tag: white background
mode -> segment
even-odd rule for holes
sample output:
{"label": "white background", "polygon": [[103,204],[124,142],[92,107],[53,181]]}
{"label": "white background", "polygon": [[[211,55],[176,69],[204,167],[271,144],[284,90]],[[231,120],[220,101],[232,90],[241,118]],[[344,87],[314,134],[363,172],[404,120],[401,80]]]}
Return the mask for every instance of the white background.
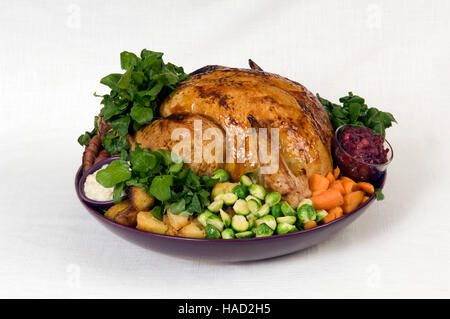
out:
{"label": "white background", "polygon": [[[0,168],[0,297],[150,297],[171,298],[234,297],[310,298],[329,297],[450,297],[450,270],[449,151],[450,1],[242,1],[2,1],[0,5],[0,127],[1,145]],[[265,261],[236,264],[214,264],[203,260],[187,261],[165,256],[145,250],[114,236],[87,214],[75,196],[72,178],[80,164],[82,148],[75,142],[80,133],[91,129],[93,117],[98,113],[100,100],[92,95],[106,91],[98,82],[106,74],[120,71],[119,55],[122,50],[138,52],[143,48],[165,52],[166,60],[184,66],[187,72],[208,64],[246,67],[247,58],[252,58],[265,70],[284,75],[305,85],[312,91],[334,100],[350,91],[365,97],[368,104],[394,113],[399,123],[386,134],[396,150],[385,190],[386,199],[373,205],[366,214],[329,241],[293,255]]]}

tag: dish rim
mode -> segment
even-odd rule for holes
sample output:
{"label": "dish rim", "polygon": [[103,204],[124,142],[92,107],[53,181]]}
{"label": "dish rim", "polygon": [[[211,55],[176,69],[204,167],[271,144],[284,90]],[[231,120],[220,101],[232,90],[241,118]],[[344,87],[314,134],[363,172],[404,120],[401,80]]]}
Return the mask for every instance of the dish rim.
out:
{"label": "dish rim", "polygon": [[[231,244],[247,242],[256,242],[270,240],[275,240],[299,236],[308,233],[316,232],[334,224],[341,222],[353,215],[372,203],[375,199],[375,194],[372,194],[366,202],[353,211],[343,216],[328,223],[309,229],[286,234],[263,237],[259,237],[235,239],[219,239],[197,238],[190,238],[154,233],[141,230],[131,227],[122,225],[108,219],[101,213],[87,203],[80,195],[79,184],[84,174],[82,174],[82,167],[81,165],[75,176],[75,187],[78,198],[82,204],[91,214],[95,214],[105,222],[111,225],[119,228],[151,237],[156,238],[196,243],[229,243]],[[386,170],[380,178],[378,188],[383,189],[386,179],[387,174]],[[114,157],[110,157],[95,164],[103,163],[108,160],[112,161]],[[81,172],[81,175],[79,179],[78,178]]]}

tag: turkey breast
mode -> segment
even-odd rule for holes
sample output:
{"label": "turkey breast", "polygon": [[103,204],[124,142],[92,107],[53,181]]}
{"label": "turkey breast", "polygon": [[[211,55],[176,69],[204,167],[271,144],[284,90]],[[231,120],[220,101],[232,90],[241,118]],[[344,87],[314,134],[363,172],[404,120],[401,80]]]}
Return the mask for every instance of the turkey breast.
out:
{"label": "turkey breast", "polygon": [[268,189],[280,192],[291,205],[296,205],[302,199],[311,195],[308,185],[309,177],[315,173],[323,175],[332,170],[331,144],[333,130],[327,114],[316,97],[303,86],[286,78],[260,70],[255,64],[250,64],[254,69],[239,69],[220,66],[208,66],[193,72],[189,79],[181,83],[175,93],[164,101],[160,108],[160,113],[164,118],[156,121],[144,128],[136,134],[136,141],[151,149],[163,148],[172,150],[174,143],[169,141],[171,137],[169,133],[174,127],[185,127],[191,130],[195,118],[203,121],[203,130],[209,127],[218,127],[225,135],[237,136],[247,129],[258,130],[265,127],[268,131],[268,150],[275,141],[271,134],[274,128],[278,128],[279,153],[277,171],[265,174],[260,169],[265,166],[259,157],[255,160],[254,150],[250,148],[249,143],[227,145],[235,157],[232,162],[218,163],[196,163],[188,164],[198,173],[209,173],[220,166],[229,171],[232,181],[237,181],[241,175],[247,172],[260,172],[260,180]]}

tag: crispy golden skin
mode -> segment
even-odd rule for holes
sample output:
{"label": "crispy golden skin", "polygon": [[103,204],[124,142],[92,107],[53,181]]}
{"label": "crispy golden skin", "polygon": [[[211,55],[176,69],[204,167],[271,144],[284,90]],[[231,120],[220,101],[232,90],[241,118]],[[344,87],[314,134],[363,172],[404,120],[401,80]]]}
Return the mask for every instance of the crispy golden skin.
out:
{"label": "crispy golden skin", "polygon": [[[268,128],[270,137],[270,128],[279,128],[280,153],[278,171],[273,174],[266,174],[260,178],[267,188],[280,192],[284,199],[295,205],[303,198],[311,195],[308,185],[308,179],[313,173],[324,174],[332,170],[332,161],[330,149],[333,130],[328,116],[314,95],[301,85],[288,79],[257,69],[240,69],[217,66],[207,66],[197,71],[187,80],[181,83],[175,94],[162,104],[160,112],[163,117],[171,117],[153,123],[136,134],[136,141],[151,149],[162,148],[171,149],[170,131],[173,127],[192,126],[192,117],[186,117],[186,114],[199,116],[210,125],[219,127],[228,134],[240,134],[242,129],[255,128]],[[242,174],[251,171],[258,172],[262,164],[258,161],[253,161],[246,142],[244,163],[227,163],[223,166],[230,174],[233,181],[237,181]],[[218,164],[205,170],[203,163],[192,168],[199,173],[208,173],[221,166]],[[244,149],[235,149],[236,152],[242,154]]]}
{"label": "crispy golden skin", "polygon": [[[192,141],[194,141],[194,121],[201,121],[202,125],[202,134],[209,128],[216,128],[221,134],[224,142],[224,135],[222,129],[210,120],[199,115],[193,114],[174,114],[174,115],[161,119],[155,121],[137,132],[133,141],[139,143],[141,147],[156,151],[159,149],[164,149],[173,151],[182,157],[183,154],[174,150],[174,146],[177,145],[181,137],[177,140],[172,138],[172,133],[177,129],[187,129]],[[211,175],[217,169],[223,167],[223,163],[219,163],[212,158],[210,162],[204,161],[196,162],[194,144],[195,143],[190,143],[190,158],[183,158],[187,166],[200,175]],[[210,141],[202,141],[203,148],[206,148]],[[222,143],[222,148],[224,148],[225,143]],[[204,152],[200,152],[200,158],[201,160],[201,154]],[[216,153],[212,152],[210,153],[214,155]]]}

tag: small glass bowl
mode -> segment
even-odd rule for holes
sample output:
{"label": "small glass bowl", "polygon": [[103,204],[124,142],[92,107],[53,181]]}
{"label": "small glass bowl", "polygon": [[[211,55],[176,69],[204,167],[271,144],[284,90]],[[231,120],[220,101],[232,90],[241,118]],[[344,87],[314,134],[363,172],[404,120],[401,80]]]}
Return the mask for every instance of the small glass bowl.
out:
{"label": "small glass bowl", "polygon": [[365,162],[355,158],[346,151],[345,151],[340,142],[340,136],[345,127],[363,127],[358,125],[348,124],[339,127],[335,132],[332,145],[334,160],[339,167],[342,174],[358,182],[368,182],[373,183],[380,179],[393,159],[393,149],[389,142],[385,138],[384,141],[383,148],[388,149],[387,158],[387,162],[380,164],[374,164]]}

